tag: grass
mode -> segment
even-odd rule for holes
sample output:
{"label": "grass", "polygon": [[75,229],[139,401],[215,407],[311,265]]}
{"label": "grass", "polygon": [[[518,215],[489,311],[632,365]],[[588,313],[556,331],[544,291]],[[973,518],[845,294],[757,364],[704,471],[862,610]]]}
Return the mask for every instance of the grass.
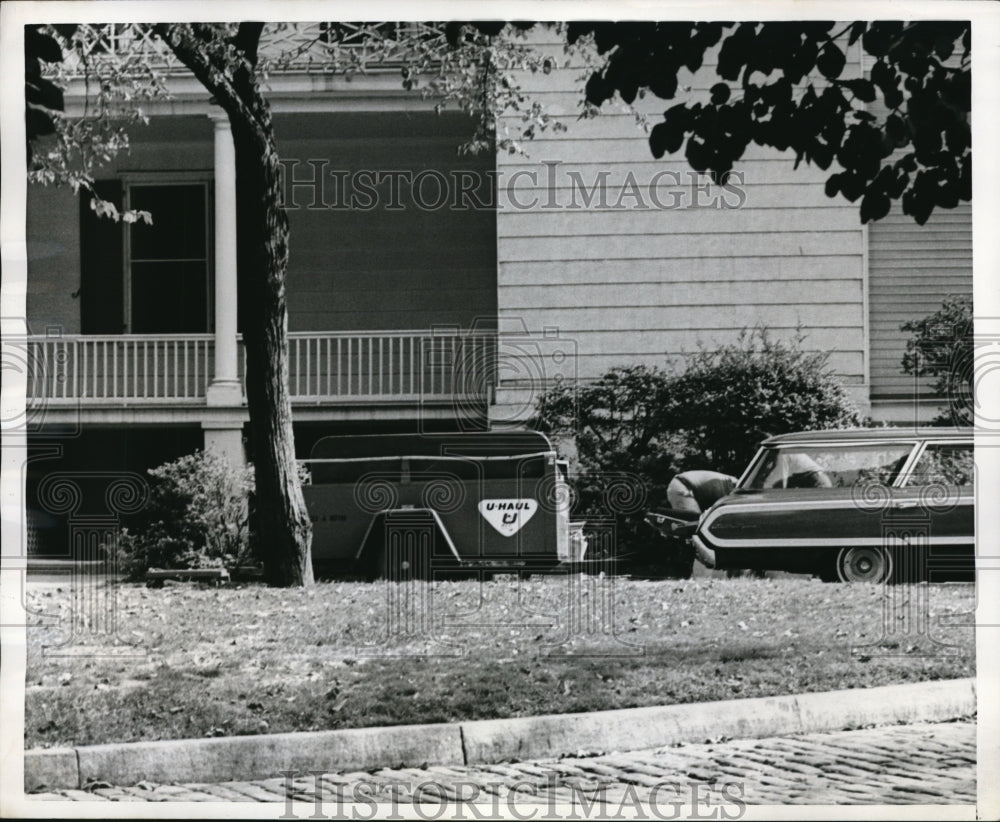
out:
{"label": "grass", "polygon": [[[29,585],[29,607],[50,619],[28,630],[25,746],[36,747],[450,721],[595,710],[849,688],[975,675],[974,631],[961,616],[974,608],[974,587],[968,584],[880,587],[824,584],[808,578],[644,581],[573,576],[515,581],[414,583],[414,587],[358,583],[322,583],[309,590],[273,590],[258,586],[211,588],[188,584],[155,589],[125,584],[117,587],[117,631],[138,656],[110,655],[110,640],[92,654],[70,657],[52,655],[51,649],[66,638],[72,599],[67,585]],[[932,637],[907,631],[907,618],[929,613]]]}

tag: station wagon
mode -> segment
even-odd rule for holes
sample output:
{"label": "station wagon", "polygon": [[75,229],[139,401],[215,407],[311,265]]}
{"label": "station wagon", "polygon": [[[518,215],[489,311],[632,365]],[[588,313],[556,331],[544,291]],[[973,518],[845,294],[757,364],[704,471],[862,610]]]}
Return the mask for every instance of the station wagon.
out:
{"label": "station wagon", "polygon": [[793,433],[766,439],[732,492],[702,514],[692,539],[696,558],[707,567],[722,569],[742,568],[814,573],[829,581],[874,582],[972,578],[975,551],[973,434],[971,429],[935,428],[912,429],[880,428]]}

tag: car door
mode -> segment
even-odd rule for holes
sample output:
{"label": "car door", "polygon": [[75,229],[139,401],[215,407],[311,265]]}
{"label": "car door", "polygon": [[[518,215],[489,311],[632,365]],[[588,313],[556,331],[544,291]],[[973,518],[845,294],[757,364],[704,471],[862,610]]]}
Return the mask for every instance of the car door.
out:
{"label": "car door", "polygon": [[926,557],[918,557],[915,561],[925,562],[928,580],[966,578],[974,565],[975,473],[973,445],[971,441],[930,440],[923,445],[893,492],[891,523],[897,533],[909,532],[913,541],[926,545]]}

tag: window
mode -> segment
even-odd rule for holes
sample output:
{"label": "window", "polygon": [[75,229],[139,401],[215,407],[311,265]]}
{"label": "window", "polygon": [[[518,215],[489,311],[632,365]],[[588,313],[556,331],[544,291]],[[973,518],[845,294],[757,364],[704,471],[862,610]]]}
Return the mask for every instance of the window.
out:
{"label": "window", "polygon": [[889,484],[893,482],[912,451],[912,442],[895,445],[883,444],[839,446],[801,446],[768,450],[744,486],[753,489],[850,487],[859,482],[876,482]]}
{"label": "window", "polygon": [[127,187],[127,208],[149,211],[153,219],[152,225],[139,221],[128,227],[126,250],[126,307],[129,333],[202,333],[211,330],[211,281],[209,264],[210,252],[208,186],[204,181],[163,184],[135,183]]}
{"label": "window", "polygon": [[974,471],[973,446],[968,444],[928,444],[918,460],[905,484],[911,486],[939,484],[971,488],[974,484]]}

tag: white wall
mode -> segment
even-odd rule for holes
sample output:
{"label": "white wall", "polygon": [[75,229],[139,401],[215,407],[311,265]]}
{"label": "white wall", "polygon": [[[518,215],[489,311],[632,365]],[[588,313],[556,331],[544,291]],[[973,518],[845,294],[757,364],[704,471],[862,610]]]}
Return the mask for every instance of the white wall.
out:
{"label": "white wall", "polygon": [[[522,84],[566,126],[564,133],[548,131],[524,145],[530,156],[499,154],[498,303],[501,321],[523,320],[532,333],[555,327],[578,347],[578,376],[587,380],[618,364],[640,363],[663,366],[702,345],[711,346],[732,340],[741,328],[762,324],[781,337],[791,337],[800,326],[809,349],[830,352],[830,366],[860,392],[865,378],[864,239],[856,205],[827,198],[822,190],[827,173],[804,164],[795,170],[793,156],[751,146],[735,170],[743,175],[743,193],[722,190],[692,172],[681,154],[654,160],[643,130],[620,102],[593,119],[578,120],[582,88],[579,68],[558,68],[550,74],[525,75]],[[573,171],[590,187],[606,171],[607,203],[585,206],[579,189],[573,197]],[[654,125],[667,107],[684,99],[681,91],[674,102],[648,97],[638,103]],[[648,208],[635,208],[636,198],[626,194],[614,208],[631,173]],[[716,78],[691,77],[692,95],[704,96]],[[680,207],[659,208],[647,189],[658,172],[670,172],[656,189],[660,203]],[[561,49],[552,42],[552,54],[562,61]],[[513,131],[519,124],[510,116],[504,122]]]}

